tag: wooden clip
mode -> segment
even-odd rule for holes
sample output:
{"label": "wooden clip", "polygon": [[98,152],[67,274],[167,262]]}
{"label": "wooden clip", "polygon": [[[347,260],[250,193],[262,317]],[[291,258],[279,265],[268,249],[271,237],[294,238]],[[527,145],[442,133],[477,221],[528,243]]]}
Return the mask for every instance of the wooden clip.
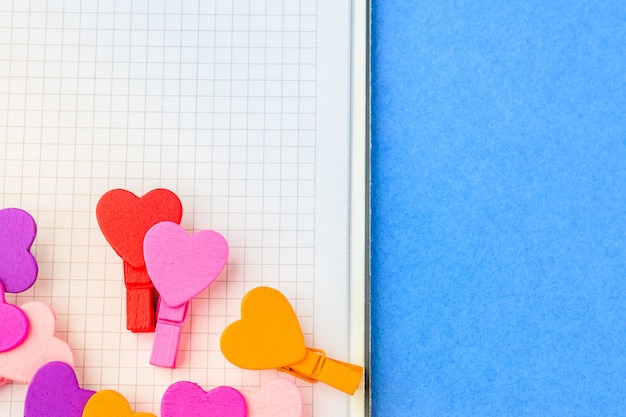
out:
{"label": "wooden clip", "polygon": [[155,293],[153,285],[146,270],[143,252],[143,242],[146,232],[154,225],[162,221],[168,221],[179,223],[182,217],[182,205],[179,199],[173,192],[163,189],[156,189],[149,192],[140,198],[128,191],[121,189],[115,189],[104,194],[98,202],[96,209],[97,220],[104,236],[114,250],[124,260],[124,278],[127,291],[127,328],[134,332],[152,332],[155,328]]}
{"label": "wooden clip", "polygon": [[208,230],[189,235],[178,224],[171,222],[162,222],[155,225],[146,233],[144,241],[144,253],[147,270],[160,296],[158,318],[150,363],[154,365],[174,368],[179,344],[181,327],[184,323],[190,300],[204,290],[218,277],[225,265],[228,257],[228,246],[226,241],[219,233]]}
{"label": "wooden clip", "polygon": [[155,329],[155,303],[156,293],[145,266],[136,268],[124,260],[124,278],[126,290],[126,313],[127,329],[136,332],[153,332]]}
{"label": "wooden clip", "polygon": [[241,305],[241,319],[229,325],[222,334],[220,344],[223,354],[232,363],[244,369],[275,369],[286,372],[312,383],[320,381],[349,394],[353,394],[359,387],[363,371],[362,367],[326,357],[324,351],[306,347],[300,326],[295,313],[289,302],[281,292],[268,287],[257,287],[246,294]]}
{"label": "wooden clip", "polygon": [[363,371],[362,367],[333,359],[327,358],[324,351],[318,349],[306,348],[306,355],[302,361],[278,369],[312,383],[319,381],[349,394],[353,394],[359,386]]}
{"label": "wooden clip", "polygon": [[151,355],[150,359],[150,363],[156,366],[175,368],[177,355],[182,329],[187,316],[189,306],[189,302],[177,307],[169,307],[161,298],[158,304],[157,323]]}

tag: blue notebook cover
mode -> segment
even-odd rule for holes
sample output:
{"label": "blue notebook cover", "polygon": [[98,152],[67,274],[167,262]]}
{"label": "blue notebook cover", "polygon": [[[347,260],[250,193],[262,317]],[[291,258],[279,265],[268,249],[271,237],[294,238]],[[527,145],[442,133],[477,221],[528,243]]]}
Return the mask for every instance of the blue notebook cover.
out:
{"label": "blue notebook cover", "polygon": [[372,386],[373,416],[626,416],[626,1],[422,1],[374,0],[372,18]]}

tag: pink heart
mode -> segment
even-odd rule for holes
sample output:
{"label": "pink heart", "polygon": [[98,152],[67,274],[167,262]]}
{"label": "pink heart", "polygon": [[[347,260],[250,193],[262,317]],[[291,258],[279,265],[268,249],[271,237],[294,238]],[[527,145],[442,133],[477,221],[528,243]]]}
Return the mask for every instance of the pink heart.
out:
{"label": "pink heart", "polygon": [[68,344],[54,336],[56,318],[51,308],[41,302],[29,302],[21,306],[30,323],[30,328],[27,335],[22,344],[9,351],[0,353],[0,377],[17,382],[28,383],[40,367],[48,362],[57,361],[65,362],[71,366],[74,366],[74,356]]}
{"label": "pink heart", "polygon": [[228,257],[228,246],[226,240],[218,232],[207,230],[199,232],[189,236],[182,227],[172,222],[160,222],[149,229],[144,238],[144,255],[147,271],[155,287],[161,296],[170,307],[176,307],[184,304],[208,287],[218,276],[224,267]]}
{"label": "pink heart", "polygon": [[284,379],[276,379],[268,382],[255,394],[246,392],[242,392],[247,404],[248,412],[248,417],[302,417],[302,396],[298,387],[291,381]]}
{"label": "pink heart", "polygon": [[8,351],[20,345],[27,336],[29,327],[29,322],[25,313],[16,306],[6,302],[3,285],[0,282],[0,352]]}
{"label": "pink heart", "polygon": [[196,384],[186,381],[175,383],[168,388],[164,394],[161,405],[161,417],[246,417],[247,413],[245,400],[239,391],[230,387],[222,386],[206,392]]}

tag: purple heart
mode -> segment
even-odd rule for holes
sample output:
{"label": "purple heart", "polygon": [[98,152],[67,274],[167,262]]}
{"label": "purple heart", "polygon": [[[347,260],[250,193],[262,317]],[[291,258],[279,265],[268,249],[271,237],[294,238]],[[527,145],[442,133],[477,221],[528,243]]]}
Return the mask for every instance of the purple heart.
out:
{"label": "purple heart", "polygon": [[0,281],[4,286],[5,292],[16,293],[24,291],[31,287],[37,278],[38,268],[36,261],[30,250],[35,238],[37,229],[35,221],[30,214],[23,210],[15,208],[0,209]]}
{"label": "purple heart", "polygon": [[96,392],[80,389],[74,370],[68,364],[61,362],[49,362],[41,367],[33,377],[28,388],[25,400],[24,417],[81,417],[86,404],[89,399]]}
{"label": "purple heart", "polygon": [[0,352],[6,352],[20,345],[26,337],[30,326],[28,318],[22,310],[13,304],[7,303],[5,298],[4,289],[0,281]]}

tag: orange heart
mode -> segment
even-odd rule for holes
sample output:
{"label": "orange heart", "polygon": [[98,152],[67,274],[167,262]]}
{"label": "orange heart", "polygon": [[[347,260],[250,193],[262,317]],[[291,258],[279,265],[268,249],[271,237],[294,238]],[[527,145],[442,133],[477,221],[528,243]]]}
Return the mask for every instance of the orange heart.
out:
{"label": "orange heart", "polygon": [[299,362],[306,356],[306,349],[300,325],[293,309],[283,294],[276,290],[268,287],[257,287],[248,292],[243,298],[241,306],[241,320],[235,322],[228,326],[222,334],[220,342],[221,349],[224,355],[231,363],[242,368],[256,370],[278,368]]}
{"label": "orange heart", "polygon": [[142,412],[134,413],[127,401],[120,393],[110,390],[105,390],[98,392],[91,397],[85,406],[82,417],[156,417],[154,414]]}

